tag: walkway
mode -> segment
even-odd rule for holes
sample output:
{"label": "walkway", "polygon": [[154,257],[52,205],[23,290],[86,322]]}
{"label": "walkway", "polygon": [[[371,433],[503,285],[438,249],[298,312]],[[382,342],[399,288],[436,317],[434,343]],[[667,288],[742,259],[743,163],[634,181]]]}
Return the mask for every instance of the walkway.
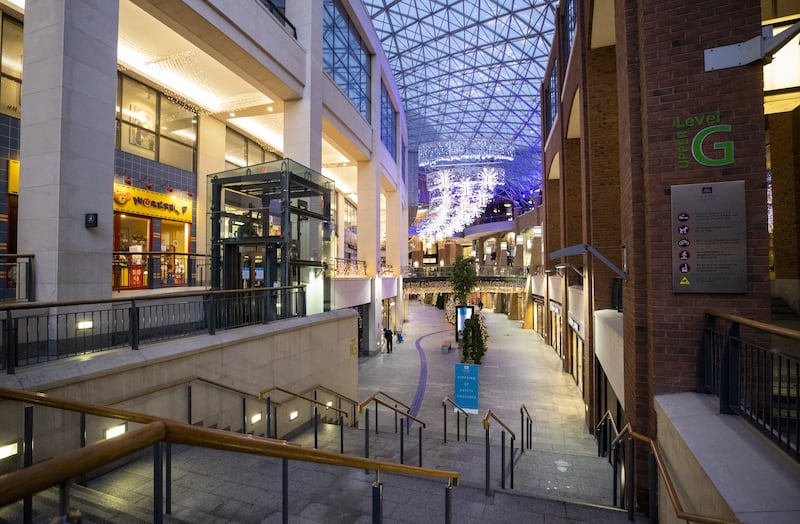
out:
{"label": "walkway", "polygon": [[[463,485],[483,488],[485,477],[485,435],[481,420],[487,409],[492,409],[517,435],[516,448],[520,445],[520,406],[524,403],[533,418],[533,451],[528,451],[516,461],[514,492],[605,505],[610,504],[612,495],[611,468],[606,460],[598,458],[596,440],[588,433],[584,420],[584,402],[571,375],[562,372],[560,359],[535,331],[522,329],[520,321],[510,321],[506,315],[484,310],[484,317],[489,333],[488,350],[480,365],[479,390],[479,416],[469,417],[469,446],[455,442],[455,415],[448,414],[448,444],[432,448],[424,446],[425,466],[460,471]],[[403,326],[404,343],[394,343],[394,352],[361,359],[359,376],[359,399],[367,398],[379,389],[412,406],[412,414],[427,423],[427,438],[442,440],[443,412],[441,402],[444,397],[454,398],[454,366],[461,361],[456,347],[448,354],[441,354],[440,345],[443,340],[453,340],[453,326],[446,322],[443,311],[432,306],[411,302],[409,309],[409,320]],[[492,430],[492,446],[499,446],[500,436]],[[494,471],[499,467],[499,458],[493,458]]]}

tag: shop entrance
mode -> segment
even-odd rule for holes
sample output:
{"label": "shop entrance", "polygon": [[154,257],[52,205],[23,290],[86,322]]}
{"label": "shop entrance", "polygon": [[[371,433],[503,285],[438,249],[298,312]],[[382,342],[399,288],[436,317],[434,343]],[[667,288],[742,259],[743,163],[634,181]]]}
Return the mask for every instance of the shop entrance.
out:
{"label": "shop entrance", "polygon": [[144,217],[115,213],[115,238],[117,242],[115,252],[119,253],[115,262],[114,288],[143,288],[149,286],[149,273],[147,265],[146,253],[150,251],[151,231],[151,219]]}

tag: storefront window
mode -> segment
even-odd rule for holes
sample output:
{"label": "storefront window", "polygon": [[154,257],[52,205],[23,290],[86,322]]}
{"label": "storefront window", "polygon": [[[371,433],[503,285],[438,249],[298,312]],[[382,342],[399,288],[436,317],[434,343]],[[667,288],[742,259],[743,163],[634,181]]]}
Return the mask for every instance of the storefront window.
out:
{"label": "storefront window", "polygon": [[115,287],[133,288],[146,287],[148,283],[147,255],[143,254],[150,250],[150,219],[119,214],[119,231],[118,235],[119,247],[118,251],[128,253],[116,255],[115,265],[116,277]]}

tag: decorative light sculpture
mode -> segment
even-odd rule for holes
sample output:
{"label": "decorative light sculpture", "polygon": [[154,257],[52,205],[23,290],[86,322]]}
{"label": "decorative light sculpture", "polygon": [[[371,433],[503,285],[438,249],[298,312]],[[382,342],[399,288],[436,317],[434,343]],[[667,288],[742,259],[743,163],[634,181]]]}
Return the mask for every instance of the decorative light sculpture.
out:
{"label": "decorative light sculpture", "polygon": [[418,234],[424,243],[429,246],[434,242],[445,239],[462,230],[481,214],[494,195],[495,188],[505,182],[505,171],[498,163],[512,161],[514,157],[513,145],[503,141],[488,139],[459,139],[422,144],[419,151],[419,166],[433,169],[426,176],[427,187],[430,195],[430,202],[428,214],[418,226]]}

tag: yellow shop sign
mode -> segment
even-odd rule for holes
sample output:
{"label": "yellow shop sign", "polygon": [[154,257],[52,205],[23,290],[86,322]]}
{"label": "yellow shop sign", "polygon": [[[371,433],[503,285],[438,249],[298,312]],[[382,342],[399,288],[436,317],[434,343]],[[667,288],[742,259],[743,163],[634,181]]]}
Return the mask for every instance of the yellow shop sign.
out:
{"label": "yellow shop sign", "polygon": [[121,212],[192,223],[192,200],[177,195],[160,193],[121,184],[114,184],[114,210]]}

